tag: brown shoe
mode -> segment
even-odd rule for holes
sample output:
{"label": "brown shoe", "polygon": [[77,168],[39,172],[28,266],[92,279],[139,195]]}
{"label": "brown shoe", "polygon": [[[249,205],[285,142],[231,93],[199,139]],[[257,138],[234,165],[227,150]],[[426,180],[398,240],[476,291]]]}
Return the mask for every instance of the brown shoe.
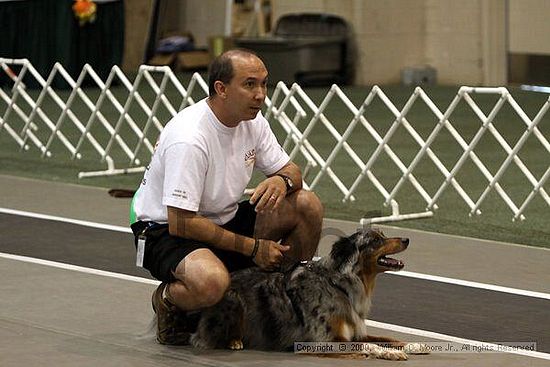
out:
{"label": "brown shoe", "polygon": [[157,318],[157,340],[160,344],[173,345],[182,345],[189,344],[190,333],[186,329],[186,313],[178,308],[168,300],[163,297],[164,291],[168,284],[163,282],[158,287],[154,292],[152,296],[152,306]]}

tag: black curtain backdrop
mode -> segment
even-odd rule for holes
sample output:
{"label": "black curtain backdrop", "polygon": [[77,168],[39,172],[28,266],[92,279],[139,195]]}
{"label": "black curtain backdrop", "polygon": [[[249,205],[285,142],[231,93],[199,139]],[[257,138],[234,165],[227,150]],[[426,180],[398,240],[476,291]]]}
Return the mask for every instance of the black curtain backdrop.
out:
{"label": "black curtain backdrop", "polygon": [[[120,65],[122,61],[124,44],[124,2],[120,0],[102,3],[97,3],[96,21],[80,26],[72,10],[73,0],[22,0],[20,1],[0,1],[0,57],[11,58],[27,58],[42,76],[46,79],[56,61],[61,63],[73,78],[77,78],[84,64],[89,63],[102,79],[106,79],[113,65]],[[0,84],[7,82],[7,77],[0,68]],[[67,86],[58,79],[55,84],[59,87]]]}

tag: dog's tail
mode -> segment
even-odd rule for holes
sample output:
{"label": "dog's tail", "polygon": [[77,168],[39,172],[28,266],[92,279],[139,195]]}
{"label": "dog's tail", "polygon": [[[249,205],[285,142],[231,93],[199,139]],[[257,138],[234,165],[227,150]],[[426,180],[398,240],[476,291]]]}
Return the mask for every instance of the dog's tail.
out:
{"label": "dog's tail", "polygon": [[153,316],[147,327],[142,334],[138,334],[135,338],[137,340],[153,340],[156,338],[157,322],[157,317]]}
{"label": "dog's tail", "polygon": [[129,198],[133,197],[136,191],[137,190],[119,189],[110,189],[108,192],[109,195],[116,198]]}

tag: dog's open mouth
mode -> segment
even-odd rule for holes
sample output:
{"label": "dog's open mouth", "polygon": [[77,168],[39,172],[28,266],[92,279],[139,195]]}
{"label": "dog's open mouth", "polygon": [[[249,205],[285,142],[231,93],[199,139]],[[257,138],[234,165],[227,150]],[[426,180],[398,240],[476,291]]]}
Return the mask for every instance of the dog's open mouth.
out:
{"label": "dog's open mouth", "polygon": [[388,257],[384,255],[380,257],[379,257],[377,261],[378,265],[387,268],[391,270],[400,270],[404,267],[404,263],[400,260]]}

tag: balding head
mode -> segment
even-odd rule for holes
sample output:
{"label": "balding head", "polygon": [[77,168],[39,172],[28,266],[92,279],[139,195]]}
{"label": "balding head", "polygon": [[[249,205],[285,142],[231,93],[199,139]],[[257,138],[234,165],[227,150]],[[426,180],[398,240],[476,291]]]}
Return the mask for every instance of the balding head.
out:
{"label": "balding head", "polygon": [[215,81],[220,81],[225,84],[231,83],[230,82],[234,76],[233,61],[237,58],[256,58],[262,61],[253,51],[244,49],[234,49],[227,51],[215,58],[210,64],[208,72],[208,78],[209,96],[212,97],[216,96],[215,85]]}

